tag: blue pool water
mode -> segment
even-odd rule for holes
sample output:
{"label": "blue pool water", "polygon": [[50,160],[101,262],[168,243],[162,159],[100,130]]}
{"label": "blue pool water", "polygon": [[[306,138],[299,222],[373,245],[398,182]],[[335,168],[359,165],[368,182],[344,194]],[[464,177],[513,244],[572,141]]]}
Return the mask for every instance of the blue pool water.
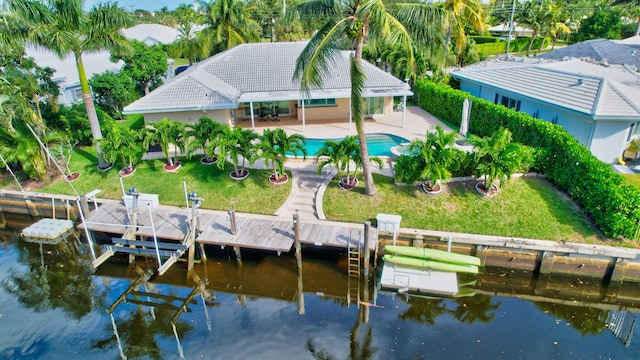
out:
{"label": "blue pool water", "polygon": [[[409,142],[410,141],[402,137],[390,134],[367,134],[367,142],[370,156],[392,156],[390,149],[403,143]],[[324,144],[326,140],[340,140],[343,138],[328,139],[308,138],[306,139],[307,157],[314,157],[316,153]]]}

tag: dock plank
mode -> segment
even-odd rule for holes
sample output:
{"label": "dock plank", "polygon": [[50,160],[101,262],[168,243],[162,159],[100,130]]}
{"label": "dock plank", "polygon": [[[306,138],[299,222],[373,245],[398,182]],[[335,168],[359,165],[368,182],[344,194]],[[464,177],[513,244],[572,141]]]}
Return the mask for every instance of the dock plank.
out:
{"label": "dock plank", "polygon": [[[292,248],[294,240],[293,219],[266,215],[235,213],[237,232],[236,236],[231,233],[230,222],[227,212],[214,210],[198,209],[198,225],[200,232],[196,241],[205,244],[241,247],[275,251],[288,251]],[[364,225],[327,221],[299,220],[299,230],[301,242],[307,245],[346,248],[350,243],[363,242]],[[182,241],[187,234],[188,226],[188,209],[161,205],[151,212],[157,238]],[[126,208],[122,203],[107,203],[92,211],[87,217],[86,225],[89,230],[119,234],[124,234],[128,220]],[[151,220],[147,209],[140,209],[138,235],[152,237]],[[375,249],[378,239],[378,230],[371,227],[370,238],[370,249]]]}

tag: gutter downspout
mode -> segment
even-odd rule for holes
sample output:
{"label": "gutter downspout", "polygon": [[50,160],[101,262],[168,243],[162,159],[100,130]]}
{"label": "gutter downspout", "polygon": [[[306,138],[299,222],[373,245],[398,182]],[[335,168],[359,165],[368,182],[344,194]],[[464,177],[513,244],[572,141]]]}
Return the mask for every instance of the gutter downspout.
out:
{"label": "gutter downspout", "polygon": [[251,100],[250,102],[250,112],[251,118],[252,130],[256,131],[255,130],[255,119],[253,106],[253,102]]}

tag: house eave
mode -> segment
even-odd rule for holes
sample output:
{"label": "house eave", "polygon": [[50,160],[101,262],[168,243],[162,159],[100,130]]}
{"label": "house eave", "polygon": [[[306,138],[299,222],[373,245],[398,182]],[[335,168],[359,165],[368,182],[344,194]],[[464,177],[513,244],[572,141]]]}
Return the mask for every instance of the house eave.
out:
{"label": "house eave", "polygon": [[126,115],[135,114],[146,114],[159,113],[176,112],[199,111],[215,110],[236,109],[238,104],[228,103],[230,104],[221,104],[201,106],[193,107],[171,108],[146,109],[144,110],[128,110],[125,108],[122,113]]}

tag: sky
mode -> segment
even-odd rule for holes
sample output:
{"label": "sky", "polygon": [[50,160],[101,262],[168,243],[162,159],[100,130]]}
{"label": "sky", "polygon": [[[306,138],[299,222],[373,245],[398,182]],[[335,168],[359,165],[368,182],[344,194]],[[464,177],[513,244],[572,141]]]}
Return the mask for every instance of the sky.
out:
{"label": "sky", "polygon": [[[131,12],[132,5],[134,9],[143,9],[149,11],[153,11],[158,10],[164,6],[166,6],[171,10],[176,9],[179,5],[184,3],[189,4],[193,4],[193,0],[112,0],[112,2],[116,2],[122,7]],[[95,5],[101,3],[110,2],[106,0],[85,0],[85,10],[89,10]]]}

